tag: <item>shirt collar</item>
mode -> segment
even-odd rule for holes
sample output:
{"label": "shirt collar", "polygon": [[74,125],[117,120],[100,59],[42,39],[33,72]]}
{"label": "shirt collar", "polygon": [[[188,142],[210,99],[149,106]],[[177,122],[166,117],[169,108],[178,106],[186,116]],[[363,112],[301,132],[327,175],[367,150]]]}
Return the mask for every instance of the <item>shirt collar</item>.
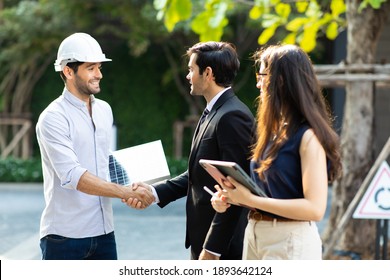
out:
{"label": "shirt collar", "polygon": [[[65,87],[62,94],[64,98],[74,106],[80,108],[82,108],[86,106],[87,105],[86,103],[75,96]],[[93,104],[95,100],[95,96],[94,95],[90,95],[91,105]]]}
{"label": "shirt collar", "polygon": [[217,101],[223,93],[227,91],[229,89],[231,89],[231,87],[226,87],[228,88],[225,88],[221,91],[215,96],[212,99],[207,105],[206,108],[209,110],[207,111],[211,111],[212,108]]}

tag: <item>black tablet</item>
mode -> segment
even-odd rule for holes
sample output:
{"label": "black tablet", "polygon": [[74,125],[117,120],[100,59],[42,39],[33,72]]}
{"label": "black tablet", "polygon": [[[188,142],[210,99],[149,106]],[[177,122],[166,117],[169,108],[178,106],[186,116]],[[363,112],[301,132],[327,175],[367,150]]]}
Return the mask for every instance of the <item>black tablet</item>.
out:
{"label": "black tablet", "polygon": [[202,167],[222,186],[222,180],[226,179],[226,176],[230,176],[250,190],[253,193],[260,196],[267,197],[265,193],[250,177],[238,164],[234,162],[222,161],[214,160],[200,159],[199,162]]}

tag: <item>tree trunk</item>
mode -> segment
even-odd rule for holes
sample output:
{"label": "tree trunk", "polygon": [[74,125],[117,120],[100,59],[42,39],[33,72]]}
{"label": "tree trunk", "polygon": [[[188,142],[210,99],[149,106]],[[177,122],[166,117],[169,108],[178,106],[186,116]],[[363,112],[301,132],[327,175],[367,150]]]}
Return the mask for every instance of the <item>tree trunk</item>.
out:
{"label": "tree trunk", "polygon": [[[343,177],[333,185],[333,200],[329,222],[323,236],[324,244],[331,238],[332,232],[358,190],[374,161],[374,135],[373,131],[374,123],[374,84],[370,82],[351,82],[346,85],[346,99],[341,136],[341,142],[343,166]],[[347,63],[374,63],[375,55],[378,41],[390,9],[390,3],[383,4],[380,10],[375,10],[369,7],[359,14],[358,10],[361,0],[347,0],[347,19],[348,23],[347,52]],[[338,239],[336,249],[348,255],[358,254],[363,259],[374,259],[375,231],[375,220],[361,220],[351,219],[342,235]]]}
{"label": "tree trunk", "polygon": [[[2,114],[7,117],[24,118],[30,118],[31,114],[30,110],[31,104],[31,98],[34,86],[42,76],[44,72],[52,61],[52,57],[46,54],[39,54],[22,64],[17,64],[10,66],[8,73],[3,77],[3,81],[0,85],[0,90],[3,94],[3,109]],[[21,129],[21,125],[5,125],[0,127],[0,152],[4,150],[11,140]],[[32,133],[27,133],[25,143],[21,140],[13,149],[11,155],[16,158],[21,158],[25,157],[24,148],[28,142],[28,150],[27,154],[31,157],[32,147]]]}

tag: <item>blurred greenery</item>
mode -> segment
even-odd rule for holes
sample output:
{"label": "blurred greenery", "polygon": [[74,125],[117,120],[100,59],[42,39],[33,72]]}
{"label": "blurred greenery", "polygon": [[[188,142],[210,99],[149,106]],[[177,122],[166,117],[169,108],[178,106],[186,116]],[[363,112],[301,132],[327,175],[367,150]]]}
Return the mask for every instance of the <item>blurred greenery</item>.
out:
{"label": "blurred greenery", "polygon": [[39,158],[32,158],[28,160],[17,159],[10,157],[4,160],[0,160],[0,182],[42,182],[43,180],[41,162]]}

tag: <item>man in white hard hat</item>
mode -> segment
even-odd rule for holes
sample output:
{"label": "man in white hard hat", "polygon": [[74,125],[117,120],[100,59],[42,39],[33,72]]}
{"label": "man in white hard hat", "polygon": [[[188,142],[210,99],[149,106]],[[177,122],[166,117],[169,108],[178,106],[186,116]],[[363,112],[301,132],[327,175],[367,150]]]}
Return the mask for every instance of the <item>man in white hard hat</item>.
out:
{"label": "man in white hard hat", "polygon": [[101,259],[105,260],[117,259],[116,243],[114,232],[111,198],[128,199],[132,197],[139,199],[142,208],[153,202],[154,198],[148,191],[135,192],[130,188],[106,181],[109,177],[108,168],[113,120],[112,108],[104,101],[97,99],[94,95],[100,92],[99,82],[102,78],[101,67],[102,62],[111,61],[104,54],[98,42],[88,34],[82,33],[75,33],[64,39],[59,48],[57,58],[55,62],[55,71],[59,72],[65,84],[62,94],[47,107],[40,115],[36,128],[36,132],[41,154],[44,183],[45,207],[41,217],[40,236],[40,244],[42,252],[42,259]]}

